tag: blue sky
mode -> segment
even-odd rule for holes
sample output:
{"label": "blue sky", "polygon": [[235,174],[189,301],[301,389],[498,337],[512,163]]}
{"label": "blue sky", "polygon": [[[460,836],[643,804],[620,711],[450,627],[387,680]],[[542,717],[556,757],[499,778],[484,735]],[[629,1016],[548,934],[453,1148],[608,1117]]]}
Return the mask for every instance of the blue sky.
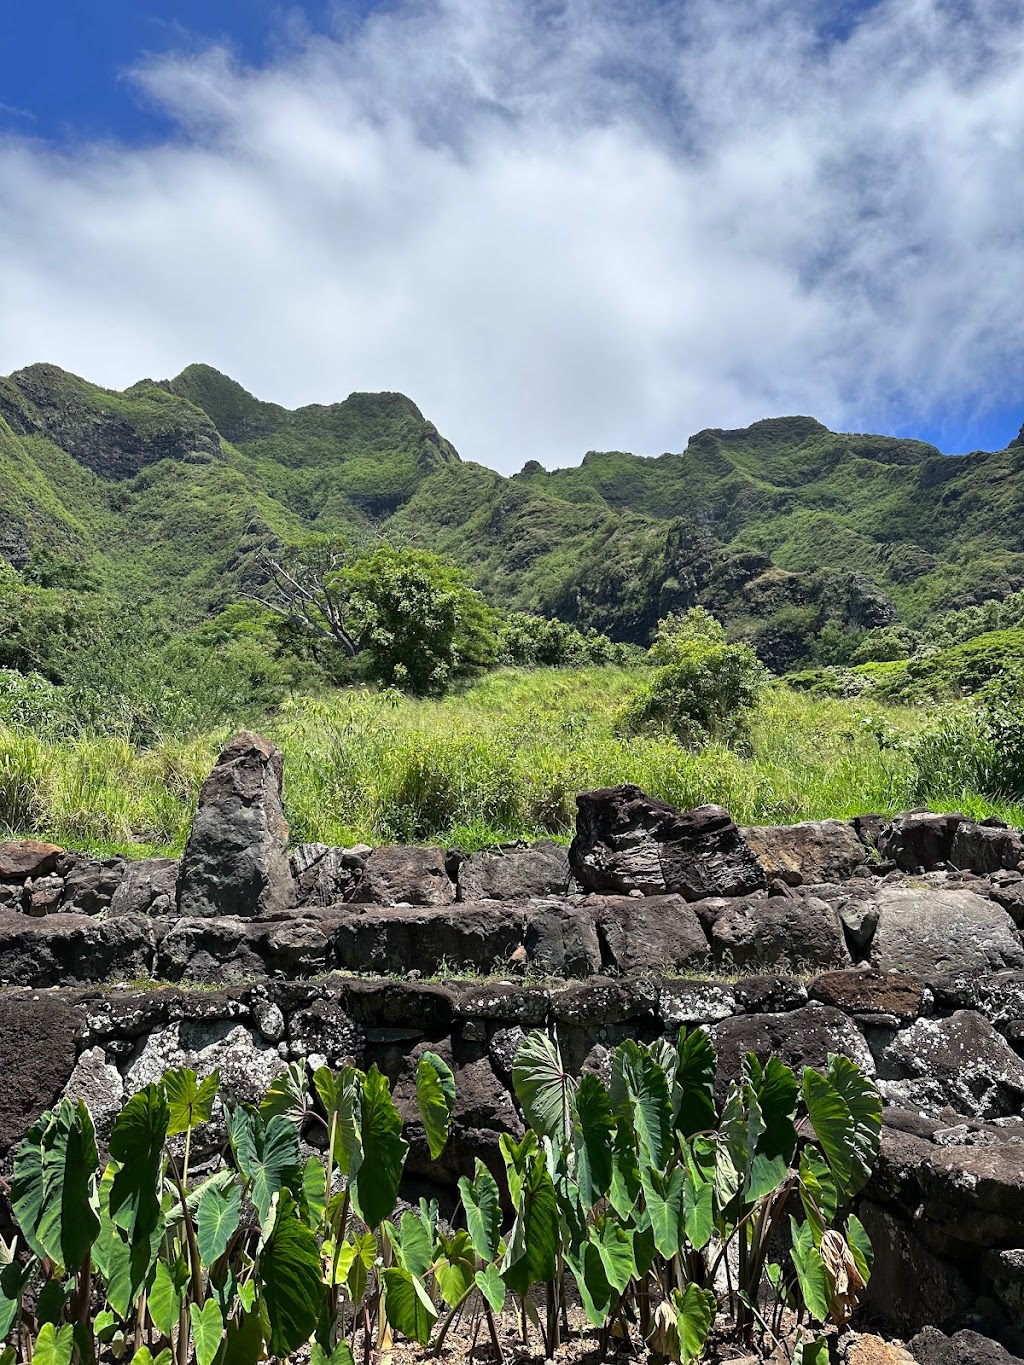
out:
{"label": "blue sky", "polygon": [[671,0],[407,0],[258,4],[237,0],[57,0],[0,7],[0,373],[46,358],[115,388],[205,359],[277,402],[329,401],[359,387],[405,390],[467,456],[509,471],[536,457],[549,465],[575,463],[587,448],[680,449],[691,432],[799,410],[839,428],[922,436],[950,452],[1005,446],[1024,421],[1024,212],[1024,15],[994,0]]}

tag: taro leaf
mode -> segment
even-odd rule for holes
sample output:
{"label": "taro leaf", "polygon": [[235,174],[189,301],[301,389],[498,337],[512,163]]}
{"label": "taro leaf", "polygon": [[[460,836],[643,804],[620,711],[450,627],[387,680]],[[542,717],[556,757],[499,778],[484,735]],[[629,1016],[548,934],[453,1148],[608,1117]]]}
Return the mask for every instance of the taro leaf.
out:
{"label": "taro leaf", "polygon": [[418,1107],[427,1137],[431,1160],[437,1160],[447,1145],[456,1096],[454,1075],[440,1056],[427,1050],[419,1058],[416,1077],[416,1094]]}
{"label": "taro leaf", "polygon": [[572,1138],[572,1115],[575,1083],[564,1067],[557,1046],[541,1031],[533,1029],[520,1046],[513,1062],[513,1086],[530,1126],[538,1135],[550,1138],[557,1149],[562,1151]]}
{"label": "taro leaf", "polygon": [[715,1082],[717,1058],[713,1043],[707,1033],[699,1029],[687,1034],[684,1028],[680,1033],[678,1048],[678,1062],[675,1075],[675,1090],[678,1096],[675,1126],[686,1137],[715,1128],[717,1118],[715,1106]]}
{"label": "taro leaf", "polygon": [[576,1159],[576,1178],[584,1205],[590,1209],[609,1192],[612,1176],[612,1142],[615,1123],[608,1091],[597,1076],[589,1072],[581,1077],[576,1098],[577,1120],[573,1133]]}
{"label": "taro leaf", "polygon": [[402,1267],[384,1269],[385,1295],[384,1303],[387,1319],[396,1332],[425,1346],[429,1341],[433,1326],[437,1319],[437,1311],[418,1278]]}
{"label": "taro leaf", "polygon": [[673,1290],[672,1297],[679,1340],[681,1365],[689,1365],[701,1357],[717,1311],[717,1298],[712,1290],[699,1288],[694,1282],[687,1284],[683,1291]]}
{"label": "taro leaf", "polygon": [[240,1168],[249,1183],[249,1193],[263,1224],[268,1219],[273,1196],[287,1186],[298,1185],[300,1154],[298,1133],[293,1123],[283,1115],[274,1115],[265,1126],[259,1114],[240,1105],[232,1114],[229,1126],[231,1139]]}
{"label": "taro leaf", "polygon": [[634,1261],[636,1265],[638,1278],[643,1279],[649,1271],[654,1261],[656,1251],[653,1230],[648,1217],[643,1219],[637,1219],[632,1236],[632,1246]]}
{"label": "taro leaf", "polygon": [[189,1303],[189,1308],[197,1365],[212,1365],[221,1345],[224,1333],[224,1323],[220,1308],[215,1299],[210,1297],[201,1308],[194,1303]]}
{"label": "taro leaf", "polygon": [[523,1178],[538,1147],[537,1133],[531,1127],[518,1143],[506,1133],[499,1135],[499,1146],[505,1166],[510,1198],[513,1206],[518,1206],[522,1187]]}
{"label": "taro leaf", "polygon": [[700,1251],[709,1243],[714,1231],[714,1186],[712,1181],[703,1178],[690,1167],[686,1174],[683,1196],[683,1228],[685,1236],[695,1250]]}
{"label": "taro leaf", "polygon": [[[398,1241],[401,1257],[401,1264],[415,1276],[423,1279],[432,1262],[433,1258],[433,1241],[429,1227],[418,1214],[408,1211],[401,1216]],[[387,1224],[388,1233],[392,1233],[392,1226]]]}
{"label": "taro leaf", "polygon": [[439,1233],[440,1253],[434,1265],[438,1285],[445,1303],[451,1308],[456,1308],[473,1286],[476,1266],[476,1254],[469,1232],[460,1229],[451,1237]]}
{"label": "taro leaf", "polygon": [[373,1266],[377,1256],[377,1243],[373,1233],[367,1232],[355,1238],[352,1243],[353,1255],[347,1275],[347,1285],[350,1299],[355,1306],[361,1303],[366,1293],[368,1273]]}
{"label": "taro leaf", "polygon": [[64,1283],[57,1279],[51,1279],[44,1284],[38,1296],[35,1311],[37,1326],[47,1322],[59,1325],[63,1315],[68,1296],[74,1281]]}
{"label": "taro leaf", "polygon": [[634,1129],[638,1142],[637,1154],[641,1171],[648,1165],[660,1170],[667,1164],[671,1146],[671,1105],[665,1072],[644,1047],[630,1038],[618,1046],[613,1059],[611,1097],[620,1126],[629,1125]]}
{"label": "taro leaf", "polygon": [[198,1085],[195,1070],[183,1067],[167,1070],[162,1079],[170,1114],[167,1136],[173,1136],[210,1121],[219,1086],[219,1072],[215,1070]]}
{"label": "taro leaf", "polygon": [[136,1351],[131,1360],[131,1365],[170,1365],[171,1359],[171,1351],[169,1347],[165,1348],[154,1357],[150,1349],[146,1346],[140,1346]]}
{"label": "taro leaf", "polygon": [[162,1086],[151,1084],[130,1099],[116,1118],[109,1145],[110,1157],[121,1165],[113,1178],[109,1200],[110,1216],[114,1223],[128,1233],[131,1242],[135,1244],[153,1235],[162,1222],[161,1196],[163,1148],[170,1120],[170,1111]]}
{"label": "taro leaf", "polygon": [[100,1231],[92,1250],[93,1262],[105,1280],[107,1300],[120,1317],[127,1317],[149,1280],[158,1255],[165,1226],[162,1208],[155,1227],[146,1236],[138,1235],[130,1242],[126,1233],[115,1225],[110,1215],[110,1199],[117,1173],[116,1163],[109,1163],[102,1177],[99,1190]]}
{"label": "taro leaf", "polygon": [[243,1309],[247,1313],[251,1313],[255,1302],[256,1288],[254,1281],[250,1279],[239,1285],[238,1292],[238,1297]]}
{"label": "taro leaf", "polygon": [[319,1068],[314,1075],[314,1085],[327,1113],[328,1129],[335,1128],[334,1156],[343,1174],[354,1178],[363,1160],[361,1118],[361,1107],[364,1077],[355,1067],[346,1066],[336,1075],[326,1067]]}
{"label": "taro leaf", "polygon": [[0,1272],[0,1340],[6,1338],[18,1315],[23,1293],[33,1278],[38,1267],[38,1262],[33,1260],[23,1267],[16,1262],[5,1265]]}
{"label": "taro leaf", "polygon": [[831,1169],[816,1147],[807,1146],[801,1154],[799,1170],[800,1180],[799,1192],[807,1221],[811,1228],[815,1244],[819,1244],[825,1228],[830,1225],[836,1214],[837,1202],[837,1192]]}
{"label": "taro leaf", "polygon": [[504,1306],[506,1294],[506,1285],[500,1274],[496,1265],[490,1264],[483,1270],[478,1270],[475,1275],[475,1283],[483,1296],[494,1312],[500,1314]]}
{"label": "taro leaf", "polygon": [[791,1216],[791,1255],[803,1301],[810,1315],[818,1322],[824,1323],[828,1317],[831,1305],[829,1285],[824,1265],[815,1243],[811,1227],[806,1223],[799,1226]]}
{"label": "taro leaf", "polygon": [[792,1070],[773,1056],[762,1069],[756,1058],[750,1058],[744,1066],[756,1098],[764,1130],[756,1142],[744,1193],[748,1202],[755,1202],[781,1185],[796,1154],[798,1138],[794,1122],[799,1094],[799,1088]]}
{"label": "taro leaf", "polygon": [[211,1268],[225,1252],[239,1225],[242,1189],[237,1182],[224,1191],[211,1187],[204,1195],[199,1205],[197,1219],[197,1240],[202,1263],[207,1268]]}
{"label": "taro leaf", "polygon": [[834,1177],[839,1201],[844,1203],[854,1182],[860,1176],[860,1164],[856,1147],[854,1120],[844,1097],[825,1077],[808,1066],[803,1073],[803,1094],[809,1117],[816,1136]]}
{"label": "taro leaf", "polygon": [[840,1055],[830,1055],[828,1061],[827,1078],[845,1101],[853,1122],[853,1154],[850,1182],[844,1196],[844,1201],[859,1192],[867,1182],[879,1151],[882,1117],[882,1100],[877,1086],[847,1057]]}
{"label": "taro leaf", "polygon": [[161,1335],[169,1338],[180,1317],[183,1290],[188,1278],[187,1265],[179,1259],[172,1268],[162,1259],[157,1261],[153,1280],[148,1297],[148,1308],[153,1323]]}
{"label": "taro leaf", "polygon": [[613,1135],[612,1156],[612,1176],[608,1192],[608,1200],[621,1218],[628,1218],[636,1204],[641,1191],[641,1180],[634,1147],[631,1126],[620,1122]]}
{"label": "taro leaf", "polygon": [[238,1318],[228,1322],[226,1329],[224,1355],[222,1365],[257,1365],[265,1356],[263,1328],[259,1314],[247,1311]]}
{"label": "taro leaf", "polygon": [[91,1116],[84,1103],[64,1099],[55,1113],[47,1111],[28,1131],[15,1156],[11,1198],[13,1212],[29,1246],[39,1257],[48,1257],[73,1274],[82,1266],[99,1231],[99,1220],[92,1204],[98,1155]]}
{"label": "taro leaf", "polygon": [[652,1168],[644,1171],[642,1178],[646,1205],[653,1230],[656,1248],[664,1258],[670,1259],[678,1253],[681,1243],[683,1224],[683,1197],[685,1174],[681,1166],[676,1166],[668,1178]]}
{"label": "taro leaf", "polygon": [[797,1344],[790,1365],[827,1365],[830,1359],[829,1346],[827,1340],[821,1336],[811,1341],[804,1341]]}
{"label": "taro leaf", "polygon": [[293,1198],[288,1190],[282,1190],[279,1196],[273,1230],[259,1258],[258,1269],[262,1299],[266,1309],[269,1323],[268,1349],[271,1356],[287,1357],[309,1340],[318,1322],[324,1298],[324,1289],[320,1272],[320,1252],[314,1235],[300,1218]]}
{"label": "taro leaf", "polygon": [[870,1278],[874,1260],[874,1254],[869,1235],[860,1220],[854,1215],[850,1215],[847,1221],[846,1236],[858,1271],[866,1286]]}
{"label": "taro leaf", "polygon": [[598,1253],[609,1283],[618,1294],[622,1294],[637,1272],[630,1235],[614,1219],[605,1217],[599,1232],[592,1233],[592,1242]]}
{"label": "taro leaf", "polygon": [[466,1216],[467,1227],[477,1254],[483,1261],[493,1261],[497,1256],[500,1233],[500,1195],[497,1183],[481,1160],[476,1157],[474,1179],[472,1183],[464,1176],[459,1179],[459,1188]]}
{"label": "taro leaf", "polygon": [[363,1159],[352,1186],[354,1204],[359,1215],[371,1229],[377,1226],[394,1210],[408,1146],[401,1136],[402,1122],[391,1096],[387,1080],[374,1065],[364,1079],[361,1106],[361,1136]]}
{"label": "taro leaf", "polygon": [[567,1255],[566,1259],[577,1285],[587,1319],[591,1326],[602,1326],[605,1322],[617,1296],[609,1283],[605,1268],[596,1246],[590,1242],[584,1242],[578,1255]]}
{"label": "taro leaf", "polygon": [[558,1201],[544,1155],[537,1155],[531,1161],[523,1180],[517,1212],[507,1250],[501,1265],[501,1272],[508,1288],[524,1296],[534,1284],[550,1282],[554,1277],[560,1237]]}
{"label": "taro leaf", "polygon": [[312,1347],[310,1365],[354,1365],[354,1359],[349,1344],[344,1340],[340,1340],[329,1353],[318,1343],[314,1343]]}
{"label": "taro leaf", "polygon": [[306,1083],[306,1067],[302,1061],[288,1064],[285,1070],[273,1079],[260,1102],[259,1111],[265,1123],[277,1115],[282,1115],[298,1123],[306,1116],[309,1100]]}
{"label": "taro leaf", "polygon": [[309,1225],[313,1228],[319,1227],[327,1207],[327,1190],[326,1171],[322,1160],[316,1156],[309,1156],[302,1171],[302,1191],[304,1207]]}
{"label": "taro leaf", "polygon": [[73,1328],[70,1324],[58,1329],[51,1323],[46,1323],[40,1330],[33,1347],[32,1358],[34,1365],[70,1365],[73,1349]]}

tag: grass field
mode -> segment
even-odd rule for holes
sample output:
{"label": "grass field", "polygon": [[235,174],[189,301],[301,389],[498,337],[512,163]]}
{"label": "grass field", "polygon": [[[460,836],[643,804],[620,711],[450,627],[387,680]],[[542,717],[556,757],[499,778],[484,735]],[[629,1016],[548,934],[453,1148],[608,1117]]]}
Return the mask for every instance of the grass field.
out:
{"label": "grass field", "polygon": [[[270,715],[238,718],[274,739],[285,752],[285,800],[294,842],[317,841],[332,844],[434,841],[474,848],[515,837],[571,836],[578,790],[629,781],[683,809],[711,801],[727,806],[740,823],[786,822],[868,812],[894,812],[921,803],[1024,823],[1024,812],[964,791],[922,791],[913,744],[926,719],[923,711],[844,700],[811,698],[776,683],[760,704],[746,751],[712,747],[694,754],[663,736],[624,738],[616,732],[615,715],[636,684],[635,672],[597,667],[579,670],[502,670],[439,702],[348,689],[290,702]],[[0,832],[48,838],[69,848],[140,855],[181,852],[201,785],[230,730],[135,749],[117,737],[46,738],[31,732],[0,728]]]}

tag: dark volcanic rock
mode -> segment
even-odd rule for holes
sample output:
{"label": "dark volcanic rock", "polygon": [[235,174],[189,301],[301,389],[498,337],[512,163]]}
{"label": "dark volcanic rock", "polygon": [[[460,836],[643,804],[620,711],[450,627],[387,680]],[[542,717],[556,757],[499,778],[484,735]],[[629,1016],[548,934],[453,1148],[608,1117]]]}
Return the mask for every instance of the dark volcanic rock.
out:
{"label": "dark volcanic rock", "polygon": [[65,880],[61,906],[62,911],[97,916],[109,909],[129,864],[122,857],[98,860],[75,854],[66,854],[58,861],[57,872]]}
{"label": "dark volcanic rock", "polygon": [[897,817],[878,837],[878,847],[882,857],[894,861],[901,871],[914,873],[943,869],[950,860],[955,834],[966,818],[961,814],[937,814],[921,811],[915,811]]}
{"label": "dark volcanic rock", "polygon": [[809,894],[798,894],[793,897],[753,896],[733,902],[715,919],[711,937],[716,961],[740,968],[807,970],[847,966],[850,959],[839,915],[833,906]]}
{"label": "dark volcanic rock", "polygon": [[182,861],[179,892],[180,914],[189,917],[224,915],[256,916],[280,912],[293,903],[293,883],[286,849],[288,833],[281,802],[283,759],[279,748],[257,735],[244,731],[226,746],[201,791],[198,808]]}
{"label": "dark volcanic rock", "polygon": [[877,894],[879,921],[871,946],[871,963],[882,970],[907,971],[929,983],[952,972],[991,971],[1024,966],[1024,950],[1010,918],[1003,909],[969,891],[916,889],[884,885]]}
{"label": "dark volcanic rock", "polygon": [[338,915],[333,936],[336,965],[345,970],[404,973],[412,969],[433,974],[443,965],[451,969],[486,974],[501,968],[523,940],[524,920],[523,910],[492,903],[436,908],[353,908]]}
{"label": "dark volcanic rock", "polygon": [[949,860],[954,867],[966,869],[979,874],[988,874],[1003,870],[1016,870],[1024,858],[1024,842],[1019,831],[965,822],[957,828],[952,844]]}
{"label": "dark volcanic rock", "polygon": [[458,867],[458,895],[460,900],[473,901],[487,898],[524,901],[530,898],[567,894],[570,877],[568,849],[552,840],[542,840],[526,846],[507,846],[496,852],[471,853]]}
{"label": "dark volcanic rock", "polygon": [[111,898],[109,909],[111,915],[134,914],[169,915],[175,910],[179,860],[154,858],[128,864]]}
{"label": "dark volcanic rock", "polygon": [[0,995],[0,1067],[4,1081],[0,1088],[0,1157],[21,1139],[29,1125],[57,1100],[72,1074],[76,1058],[76,1034],[81,1025],[81,1015],[69,1002],[58,996],[31,997],[24,994]]}
{"label": "dark volcanic rock", "polygon": [[918,1365],[1024,1365],[1021,1357],[1011,1354],[997,1342],[974,1331],[962,1330],[948,1337],[935,1327],[927,1326],[909,1342],[910,1352]]}
{"label": "dark volcanic rock", "polygon": [[360,877],[365,858],[357,856],[347,849],[330,847],[322,844],[305,844],[293,850],[290,859],[292,873],[295,880],[295,901],[298,906],[324,908],[342,901],[350,896]]}
{"label": "dark volcanic rock", "polygon": [[740,833],[759,861],[769,881],[777,878],[792,886],[810,883],[832,883],[849,879],[865,861],[866,851],[852,826],[846,821],[833,819],[817,822],[804,822],[789,826],[742,827]]}
{"label": "dark volcanic rock", "polygon": [[573,905],[528,908],[525,915],[524,943],[528,966],[547,976],[586,977],[601,972],[602,954],[597,931],[591,917],[585,910]]}
{"label": "dark volcanic rock", "polygon": [[678,894],[640,898],[625,896],[592,896],[582,903],[591,916],[596,927],[604,969],[630,975],[647,971],[666,972],[706,968],[710,958],[710,945],[693,907]]}
{"label": "dark volcanic rock", "polygon": [[957,1011],[948,1018],[920,1019],[910,1027],[900,1031],[882,1054],[879,1063],[880,1087],[888,1102],[910,1109],[918,1109],[938,1115],[947,1108],[971,1118],[990,1119],[1019,1114],[1024,1096],[1024,1062],[983,1016],[969,1011]]}
{"label": "dark volcanic rock", "polygon": [[784,1013],[732,1017],[714,1025],[711,1032],[718,1050],[718,1084],[723,1091],[729,1079],[739,1076],[743,1057],[749,1051],[755,1052],[762,1060],[773,1054],[795,1070],[807,1065],[820,1069],[825,1067],[829,1053],[841,1053],[851,1058],[869,1075],[874,1075],[874,1061],[861,1034],[852,1022],[838,1010],[815,1002],[802,1008]]}
{"label": "dark volcanic rock", "polygon": [[62,852],[59,847],[36,840],[28,839],[0,842],[0,880],[23,881],[29,878],[46,876],[55,869]]}
{"label": "dark volcanic rock", "polygon": [[373,850],[367,859],[360,879],[351,897],[352,902],[386,906],[399,905],[444,906],[455,901],[455,888],[446,871],[444,851],[436,846],[419,847],[382,847]]}
{"label": "dark volcanic rock", "polygon": [[86,915],[60,913],[36,918],[17,913],[0,913],[0,984],[43,986],[104,981],[112,978],[129,979],[150,975],[156,942],[153,921],[128,915],[101,921]]}
{"label": "dark volcanic rock", "polygon": [[766,884],[763,871],[726,809],[708,805],[683,814],[646,794],[636,786],[626,785],[579,794],[578,799],[577,831],[568,855],[573,873],[582,885],[592,891],[627,893],[636,889],[649,896],[675,892],[692,901],[711,896],[746,894]]}
{"label": "dark volcanic rock", "polygon": [[808,988],[810,998],[841,1009],[848,1013],[890,1015],[903,1022],[912,1022],[921,1014],[924,1001],[924,984],[914,977],[900,973],[885,973],[869,969],[853,969],[823,974],[812,981]]}

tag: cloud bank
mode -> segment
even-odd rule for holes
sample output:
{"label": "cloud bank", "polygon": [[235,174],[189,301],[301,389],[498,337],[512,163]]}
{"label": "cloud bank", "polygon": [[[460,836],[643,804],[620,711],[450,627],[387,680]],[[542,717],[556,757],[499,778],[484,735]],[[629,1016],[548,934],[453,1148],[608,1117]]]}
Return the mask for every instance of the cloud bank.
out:
{"label": "cloud bank", "polygon": [[292,406],[379,388],[406,391],[466,456],[509,472],[533,457],[549,465],[575,463],[587,449],[680,450],[691,432],[791,412],[810,413],[838,428],[873,429],[1024,399],[1024,13],[1010,0],[885,0],[859,12],[813,0],[410,0],[325,36],[292,35],[269,66],[244,69],[224,49],[158,59],[132,73],[141,95],[173,117],[175,134],[160,146],[55,148],[23,138],[0,142],[0,372],[45,358],[115,388],[204,359],[260,395]]}

